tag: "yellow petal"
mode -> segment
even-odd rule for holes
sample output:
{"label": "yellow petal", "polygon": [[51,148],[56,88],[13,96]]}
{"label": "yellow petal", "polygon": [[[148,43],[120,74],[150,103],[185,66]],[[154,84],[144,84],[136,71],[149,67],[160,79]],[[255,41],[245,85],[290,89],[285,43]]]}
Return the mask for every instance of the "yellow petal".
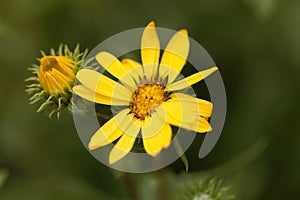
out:
{"label": "yellow petal", "polygon": [[[181,71],[186,62],[187,56],[188,58],[189,48],[189,40],[187,30],[184,29],[179,31],[172,37],[163,53],[162,58],[160,63],[162,66],[166,66],[165,68],[161,68],[160,71],[160,76],[165,79],[167,75],[168,77],[168,83],[169,83],[173,82]],[[165,71],[169,68],[174,69],[172,70]]]}
{"label": "yellow petal", "polygon": [[95,57],[98,63],[106,70],[114,76],[119,79],[123,77],[126,73],[132,69],[133,68],[129,65],[123,66],[121,62],[113,55],[107,52],[99,52]]}
{"label": "yellow petal", "polygon": [[204,79],[210,75],[218,69],[217,67],[212,67],[212,68],[196,73],[186,78],[171,84],[167,86],[167,90],[173,91],[178,90],[180,90],[190,86]]}
{"label": "yellow petal", "polygon": [[51,85],[55,88],[53,92],[56,93],[60,92],[58,91],[63,91],[64,88],[63,87],[54,76],[53,73],[47,73],[48,77],[51,82],[48,83],[53,84]]}
{"label": "yellow petal", "polygon": [[156,31],[155,24],[152,20],[147,26],[144,30],[141,41],[141,55],[142,61],[147,79],[150,80],[155,76],[157,71],[160,53],[160,42]]}
{"label": "yellow petal", "polygon": [[60,71],[61,70],[63,70],[61,71],[69,77],[69,78],[74,79],[75,77],[74,69],[75,67],[74,61],[71,60],[71,59],[64,56],[55,56],[52,58],[55,58],[59,64]]}
{"label": "yellow petal", "polygon": [[160,117],[165,120],[169,123],[175,126],[185,128],[185,129],[197,132],[207,132],[211,130],[211,127],[206,118],[199,116],[201,115],[196,115],[194,110],[189,109],[185,109],[180,102],[172,101],[167,101],[162,104],[156,110]]}
{"label": "yellow petal", "polygon": [[118,58],[107,52],[99,52],[95,57],[98,63],[106,70],[114,76],[120,80],[122,80],[121,82],[125,85],[131,87],[132,87],[135,85],[134,81],[130,78],[123,79],[125,78],[122,78],[134,68],[130,65],[124,65],[120,62]]}
{"label": "yellow petal", "polygon": [[130,59],[124,59],[120,62],[122,62],[123,66],[128,66],[132,68],[133,70],[130,71],[130,75],[134,80],[137,84],[144,78],[144,74],[142,65],[140,63]]}
{"label": "yellow petal", "polygon": [[200,115],[206,117],[210,117],[212,112],[213,106],[214,105],[210,102],[202,99],[192,97],[192,96],[186,94],[180,93],[174,93],[170,95],[170,98],[172,98],[168,101],[175,101],[181,104],[182,108],[182,109],[186,109],[190,110],[195,111],[197,115]]}
{"label": "yellow petal", "polygon": [[[128,126],[128,125],[131,121],[131,120],[128,116],[129,109],[125,109],[112,118],[107,122],[99,129],[95,133],[92,137],[90,141],[88,146],[90,150],[93,150],[111,143],[122,135],[123,135],[123,130],[119,127],[124,126]],[[123,125],[119,124],[121,120]]]}
{"label": "yellow petal", "polygon": [[128,154],[132,148],[134,144],[136,138],[139,133],[140,129],[140,127],[136,125],[136,124],[132,122],[132,116],[130,115],[128,115],[131,121],[130,122],[125,131],[125,126],[123,127],[122,128],[122,123],[120,128],[123,130],[124,130],[124,134],[123,135],[114,147],[110,153],[109,158],[109,163],[112,164],[116,162]]}
{"label": "yellow petal", "polygon": [[[142,130],[143,144],[146,152],[152,156],[156,156],[162,149],[168,147],[171,141],[172,137],[172,130],[170,125],[162,120],[163,119],[159,119],[164,122],[163,123],[161,127],[162,128],[157,129],[157,127],[155,127],[155,123],[151,123],[150,125],[146,127],[142,127]],[[153,132],[155,133],[153,136]],[[150,138],[149,136],[150,134]]]}
{"label": "yellow petal", "polygon": [[115,98],[126,101],[130,101],[129,100],[131,96],[131,92],[126,88],[118,83],[94,70],[86,69],[81,69],[77,74],[77,79],[86,87],[93,91],[94,91],[99,94],[110,97]]}
{"label": "yellow petal", "polygon": [[64,86],[66,88],[71,89],[71,86],[69,77],[65,76],[64,74],[57,70],[58,69],[53,68],[52,71],[53,74],[60,84]]}
{"label": "yellow petal", "polygon": [[111,105],[116,105],[118,106],[127,105],[129,104],[128,100],[125,101],[121,99],[117,99],[119,98],[117,96],[113,98],[96,93],[92,91],[86,87],[82,85],[78,85],[74,87],[73,88],[73,92],[78,95],[90,101],[95,102],[100,104]]}
{"label": "yellow petal", "polygon": [[181,104],[180,102],[176,101],[168,100],[160,105],[156,110],[159,116],[166,121],[173,125],[175,125],[177,126],[182,123],[183,124],[190,124],[194,122],[197,117],[197,111],[190,109],[188,109]]}
{"label": "yellow petal", "polygon": [[51,94],[51,91],[55,91],[55,89],[51,83],[51,81],[48,74],[49,74],[49,72],[45,72],[44,75],[43,79],[43,83],[44,87],[43,87],[46,91],[47,93]]}
{"label": "yellow petal", "polygon": [[165,122],[162,118],[161,119],[155,111],[154,113],[152,113],[151,117],[146,117],[144,121],[143,119],[143,123],[141,127],[142,129],[143,138],[148,138],[154,136],[161,131],[161,130],[164,125]]}
{"label": "yellow petal", "polygon": [[125,58],[126,59],[122,59],[122,61],[121,61],[123,65],[128,65],[130,68],[135,69],[133,68],[138,68],[142,66],[142,64],[138,62],[131,59]]}
{"label": "yellow petal", "polygon": [[133,124],[134,122],[136,126],[140,127],[144,127],[149,125],[152,121],[150,116],[145,117],[145,119],[143,120],[136,118],[132,112],[130,115],[130,116],[133,122]]}
{"label": "yellow petal", "polygon": [[113,164],[121,159],[129,153],[133,146],[136,138],[126,134],[124,134],[117,143],[112,150],[109,156],[109,163],[112,164]]}

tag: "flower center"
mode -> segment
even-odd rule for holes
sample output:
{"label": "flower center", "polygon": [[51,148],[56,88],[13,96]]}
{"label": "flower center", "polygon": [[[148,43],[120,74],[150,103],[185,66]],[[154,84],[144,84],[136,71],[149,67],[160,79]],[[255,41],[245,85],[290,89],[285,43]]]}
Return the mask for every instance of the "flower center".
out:
{"label": "flower center", "polygon": [[133,94],[130,101],[129,107],[136,118],[144,120],[146,118],[145,117],[149,116],[154,112],[156,107],[167,100],[167,94],[164,89],[166,88],[162,85],[158,83],[146,83],[144,84],[139,86]]}
{"label": "flower center", "polygon": [[59,66],[57,60],[56,61],[55,57],[52,57],[48,56],[43,58],[42,58],[40,62],[41,66],[41,70],[46,71],[44,72],[49,71],[53,70],[51,69],[53,68],[57,68],[55,69],[59,68]]}

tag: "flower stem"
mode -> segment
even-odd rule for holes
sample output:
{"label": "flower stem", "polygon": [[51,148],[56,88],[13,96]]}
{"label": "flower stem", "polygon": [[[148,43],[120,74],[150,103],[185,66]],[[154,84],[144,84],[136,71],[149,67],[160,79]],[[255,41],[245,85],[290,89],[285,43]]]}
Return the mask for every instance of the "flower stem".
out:
{"label": "flower stem", "polygon": [[179,154],[177,155],[181,155],[180,158],[183,163],[185,166],[186,173],[189,169],[189,165],[188,160],[184,152],[183,151],[181,146],[179,142],[175,136],[174,139],[174,147],[176,151]]}

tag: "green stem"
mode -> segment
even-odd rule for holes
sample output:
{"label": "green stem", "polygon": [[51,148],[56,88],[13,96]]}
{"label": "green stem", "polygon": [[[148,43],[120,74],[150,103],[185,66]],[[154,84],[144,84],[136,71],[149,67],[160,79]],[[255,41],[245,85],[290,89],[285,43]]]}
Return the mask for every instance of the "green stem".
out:
{"label": "green stem", "polygon": [[175,136],[174,138],[174,147],[175,149],[179,156],[180,155],[181,155],[180,158],[183,163],[185,166],[186,173],[189,169],[189,165],[188,160],[179,142]]}

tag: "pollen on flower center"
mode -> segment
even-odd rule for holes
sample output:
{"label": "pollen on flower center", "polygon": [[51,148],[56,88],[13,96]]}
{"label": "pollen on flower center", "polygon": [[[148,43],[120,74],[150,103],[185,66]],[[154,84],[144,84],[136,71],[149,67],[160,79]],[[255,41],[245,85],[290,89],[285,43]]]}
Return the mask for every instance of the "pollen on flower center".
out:
{"label": "pollen on flower center", "polygon": [[140,85],[136,90],[131,97],[130,103],[129,106],[131,110],[131,114],[132,112],[136,118],[140,119],[144,119],[148,116],[155,111],[155,107],[160,104],[167,100],[167,94],[164,89],[166,88],[162,85],[158,83],[145,83],[147,84]]}

